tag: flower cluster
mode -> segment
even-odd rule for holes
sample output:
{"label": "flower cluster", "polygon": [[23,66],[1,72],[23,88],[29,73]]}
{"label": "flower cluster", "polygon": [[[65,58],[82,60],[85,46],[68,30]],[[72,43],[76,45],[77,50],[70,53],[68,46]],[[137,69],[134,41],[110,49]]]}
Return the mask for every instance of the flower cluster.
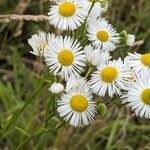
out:
{"label": "flower cluster", "polygon": [[[119,95],[123,103],[125,103],[132,108],[136,115],[143,117],[150,118],[150,79],[147,78],[150,74],[150,53],[142,55],[137,53],[129,53],[127,57],[123,60],[121,58],[113,59],[111,55],[113,51],[117,48],[119,44],[125,44],[132,47],[135,40],[135,36],[127,33],[125,30],[117,34],[117,30],[103,17],[107,10],[108,6],[107,0],[55,0],[53,3],[48,14],[49,18],[49,24],[62,31],[62,35],[57,35],[53,33],[49,33],[41,32],[32,36],[28,41],[33,49],[32,54],[43,57],[52,74],[57,78],[49,89],[53,94],[58,94],[57,107],[57,111],[62,118],[74,126],[82,126],[87,125],[96,118],[98,110],[97,110],[100,102],[96,100],[98,96],[102,99],[105,97],[109,97],[112,99]],[[103,103],[101,106],[105,106]]]}

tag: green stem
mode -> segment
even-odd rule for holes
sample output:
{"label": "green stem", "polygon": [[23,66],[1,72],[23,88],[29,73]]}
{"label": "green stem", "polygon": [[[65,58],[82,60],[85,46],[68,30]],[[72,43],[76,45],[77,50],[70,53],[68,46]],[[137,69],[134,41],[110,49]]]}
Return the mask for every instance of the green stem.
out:
{"label": "green stem", "polygon": [[48,100],[46,104],[45,116],[47,117],[49,114],[49,112],[52,101],[53,100],[49,99]]}
{"label": "green stem", "polygon": [[[116,120],[113,125],[113,128],[112,129],[109,137],[108,140],[106,147],[106,150],[110,150],[111,149],[111,145],[113,140],[113,138],[116,132],[119,122],[119,116],[120,118],[119,114]],[[120,112],[120,114],[121,114],[121,113]]]}
{"label": "green stem", "polygon": [[48,122],[52,117],[56,115],[57,112],[56,111],[46,117],[45,120],[44,124],[45,123]]}
{"label": "green stem", "polygon": [[31,97],[32,98],[30,98],[26,101],[24,105],[18,113],[12,118],[8,124],[5,129],[6,132],[9,128],[16,120],[24,110],[28,105],[29,104],[30,104],[32,100],[33,100],[35,96],[37,96],[38,93],[44,88],[45,84],[44,82],[43,85],[37,90],[38,91],[34,93]]}
{"label": "green stem", "polygon": [[51,114],[45,118],[45,119],[35,131],[32,135],[28,138],[20,145],[15,149],[18,150],[22,148],[34,138],[38,136],[43,133],[46,133],[44,130],[45,123],[47,122],[55,116],[56,112],[55,112]]}
{"label": "green stem", "polygon": [[85,76],[85,78],[89,78],[87,77],[89,76],[93,69],[94,68],[90,67],[89,68]]}
{"label": "green stem", "polygon": [[36,137],[41,134],[43,130],[41,129],[38,130],[26,140],[20,145],[15,149],[18,150],[22,148],[28,143],[35,137]]}
{"label": "green stem", "polygon": [[62,122],[62,123],[54,128],[54,130],[50,130],[52,129],[45,130],[45,133],[50,132],[50,131],[55,132],[59,129],[65,124],[66,124],[66,122]]}
{"label": "green stem", "polygon": [[44,82],[43,84],[30,98],[26,100],[25,104],[24,105],[20,110],[20,111],[17,112],[16,115],[13,116],[7,125],[4,130],[5,135],[2,136],[0,140],[1,142],[6,136],[6,132],[13,124],[25,109],[28,105],[28,104],[32,103],[31,102],[38,93],[44,88],[45,84]]}
{"label": "green stem", "polygon": [[55,82],[57,82],[57,76],[54,77]]}
{"label": "green stem", "polygon": [[55,104],[56,96],[55,94],[52,98],[52,112],[56,111],[55,110]]}
{"label": "green stem", "polygon": [[44,82],[49,83],[49,84],[52,83],[50,80],[45,79]]}

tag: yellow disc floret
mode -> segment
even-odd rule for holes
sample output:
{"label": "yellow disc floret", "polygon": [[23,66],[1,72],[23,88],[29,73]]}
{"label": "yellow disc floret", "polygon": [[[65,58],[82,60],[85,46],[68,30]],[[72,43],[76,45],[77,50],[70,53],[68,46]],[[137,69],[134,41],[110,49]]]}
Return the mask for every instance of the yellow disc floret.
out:
{"label": "yellow disc floret", "polygon": [[150,88],[145,88],[147,89],[144,89],[141,95],[141,98],[144,103],[148,105],[150,105]]}
{"label": "yellow disc floret", "polygon": [[106,42],[110,39],[109,38],[108,32],[104,31],[98,31],[97,34],[98,41],[99,40],[102,42]]}
{"label": "yellow disc floret", "polygon": [[146,53],[148,54],[145,54],[141,56],[141,60],[144,65],[148,67],[150,67],[150,53]]}
{"label": "yellow disc floret", "polygon": [[86,97],[81,95],[76,95],[72,97],[70,101],[70,105],[73,110],[78,112],[82,112],[86,110],[88,106],[88,101]]}
{"label": "yellow disc floret", "polygon": [[66,2],[62,3],[59,7],[59,13],[64,17],[69,17],[73,15],[74,15],[75,11],[76,11],[76,7],[74,3],[70,2]]}
{"label": "yellow disc floret", "polygon": [[100,79],[105,82],[111,83],[117,78],[118,74],[118,72],[116,68],[112,67],[105,67],[105,69],[104,67],[100,73]]}
{"label": "yellow disc floret", "polygon": [[58,54],[58,60],[60,64],[61,62],[61,65],[65,66],[69,66],[73,64],[74,59],[74,55],[72,51],[67,49],[65,49],[61,50]]}

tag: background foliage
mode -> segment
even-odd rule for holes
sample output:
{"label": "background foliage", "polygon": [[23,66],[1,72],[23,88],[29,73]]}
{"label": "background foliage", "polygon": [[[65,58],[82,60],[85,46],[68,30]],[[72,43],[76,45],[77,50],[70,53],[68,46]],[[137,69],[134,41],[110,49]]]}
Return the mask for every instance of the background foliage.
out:
{"label": "background foliage", "polygon": [[[29,53],[31,49],[27,43],[27,39],[33,34],[42,30],[49,32],[53,31],[53,28],[46,22],[16,22],[6,23],[0,22],[0,149],[7,149],[11,150],[22,149],[43,150],[48,149],[56,149],[65,150],[69,149],[96,150],[100,149],[115,150],[115,149],[122,150],[150,150],[150,121],[132,116],[130,110],[121,105],[121,102],[117,99],[110,103],[108,98],[104,103],[107,103],[108,109],[106,115],[99,118],[91,125],[85,128],[78,128],[76,129],[66,124],[62,126],[62,120],[54,113],[55,99],[48,91],[50,84],[53,79],[50,74],[43,61],[39,58],[35,57]],[[110,0],[110,7],[106,17],[117,29],[120,32],[125,29],[129,32],[136,35],[136,40],[140,42],[135,47],[131,48],[122,46],[113,53],[114,57],[122,56],[123,58],[129,51],[131,52],[136,51],[142,53],[150,50],[150,0]],[[0,15],[13,13],[20,14],[47,14],[50,4],[49,0],[0,0]]]}

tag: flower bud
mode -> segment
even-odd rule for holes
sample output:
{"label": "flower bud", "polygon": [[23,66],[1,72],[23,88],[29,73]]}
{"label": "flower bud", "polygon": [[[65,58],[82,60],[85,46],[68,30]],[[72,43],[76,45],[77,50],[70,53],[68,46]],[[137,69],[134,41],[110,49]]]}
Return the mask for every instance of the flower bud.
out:
{"label": "flower bud", "polygon": [[107,108],[105,104],[103,103],[101,103],[97,106],[98,114],[101,116],[105,115],[106,111],[107,113]]}
{"label": "flower bud", "polygon": [[64,89],[64,86],[62,84],[58,83],[54,82],[56,83],[53,83],[49,89],[53,94],[57,94],[61,93]]}
{"label": "flower bud", "polygon": [[133,45],[135,41],[135,35],[129,34],[124,30],[119,34],[120,39],[123,44],[127,44],[129,46],[133,46]]}

